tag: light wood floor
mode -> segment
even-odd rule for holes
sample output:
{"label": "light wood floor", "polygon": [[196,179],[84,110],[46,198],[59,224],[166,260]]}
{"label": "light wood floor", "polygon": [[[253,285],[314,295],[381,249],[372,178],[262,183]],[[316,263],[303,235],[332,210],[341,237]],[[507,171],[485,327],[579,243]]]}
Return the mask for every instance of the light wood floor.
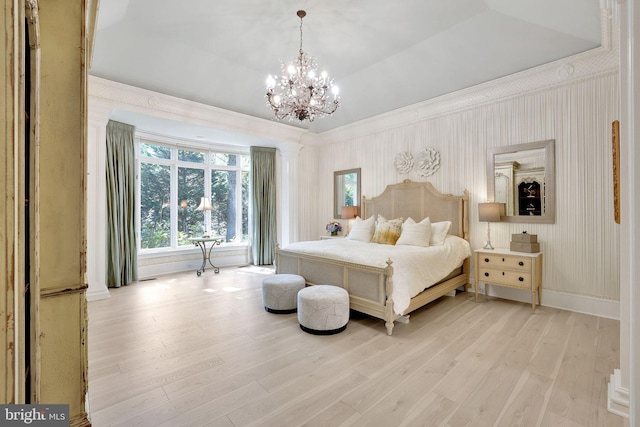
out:
{"label": "light wood floor", "polygon": [[619,321],[541,307],[532,315],[530,305],[497,299],[476,303],[468,293],[445,297],[412,314],[410,324],[397,324],[392,337],[387,336],[382,321],[354,314],[344,332],[331,336],[312,336],[299,330],[296,314],[277,315],[264,312],[261,300],[261,281],[273,271],[256,267],[223,268],[218,276],[207,270],[200,278],[193,272],[171,275],[111,290],[111,299],[89,302],[89,389],[91,418],[94,426],[385,426],[624,426],[623,419],[606,411],[608,377],[619,364]]}

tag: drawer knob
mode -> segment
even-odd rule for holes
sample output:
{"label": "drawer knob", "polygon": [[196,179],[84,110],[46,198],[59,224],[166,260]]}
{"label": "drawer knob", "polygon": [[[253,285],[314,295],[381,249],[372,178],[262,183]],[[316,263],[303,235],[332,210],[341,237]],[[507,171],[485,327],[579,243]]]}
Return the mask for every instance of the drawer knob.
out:
{"label": "drawer knob", "polygon": [[521,260],[518,264],[520,265],[518,266],[523,266],[524,264],[523,260],[522,262]]}
{"label": "drawer knob", "polygon": [[503,257],[502,259],[503,263],[505,260]]}
{"label": "drawer knob", "polygon": [[503,271],[502,273],[503,277],[505,274]]}
{"label": "drawer knob", "polygon": [[518,279],[521,283],[522,281],[523,283],[524,279],[523,277],[519,277]]}
{"label": "drawer knob", "polygon": [[490,273],[486,272],[484,273],[485,277],[488,277],[490,275],[488,274]]}
{"label": "drawer knob", "polygon": [[487,258],[484,259],[485,262],[489,262],[489,259]]}

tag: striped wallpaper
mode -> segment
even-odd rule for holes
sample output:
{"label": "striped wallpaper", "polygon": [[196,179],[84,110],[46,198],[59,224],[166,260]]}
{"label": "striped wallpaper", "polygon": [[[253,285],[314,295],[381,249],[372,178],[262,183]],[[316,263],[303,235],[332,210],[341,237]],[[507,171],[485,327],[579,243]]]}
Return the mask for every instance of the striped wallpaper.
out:
{"label": "striped wallpaper", "polygon": [[324,231],[324,225],[332,219],[333,171],[360,167],[362,171],[362,191],[365,196],[372,197],[382,192],[386,185],[399,182],[406,178],[416,181],[427,180],[413,173],[402,175],[394,167],[394,157],[403,150],[415,154],[422,148],[433,147],[441,153],[441,168],[428,179],[441,192],[459,194],[466,189],[470,192],[471,244],[473,249],[481,247],[486,237],[486,224],[478,222],[477,203],[486,201],[486,148],[552,139],[556,140],[556,224],[531,224],[497,223],[491,225],[491,240],[495,247],[508,247],[511,234],[525,231],[537,234],[544,254],[544,288],[555,291],[613,300],[619,300],[618,243],[618,227],[613,220],[611,122],[618,118],[618,72],[610,71],[599,75],[492,102],[447,113],[437,113],[412,122],[340,139],[332,143],[332,135],[320,135],[320,144],[306,146],[300,153],[300,240],[317,239]]}

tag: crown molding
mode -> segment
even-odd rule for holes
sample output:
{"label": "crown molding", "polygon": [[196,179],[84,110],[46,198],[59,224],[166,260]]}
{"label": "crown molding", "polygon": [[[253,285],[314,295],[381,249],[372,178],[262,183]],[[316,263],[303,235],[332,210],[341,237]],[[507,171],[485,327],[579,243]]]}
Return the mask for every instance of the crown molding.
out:
{"label": "crown molding", "polygon": [[418,103],[319,134],[323,143],[333,143],[366,136],[399,127],[453,113],[479,107],[536,92],[575,83],[583,80],[619,72],[619,25],[612,25],[612,10],[602,8],[601,13],[602,42],[600,47],[478,85]]}
{"label": "crown molding", "polygon": [[272,140],[274,144],[282,142],[293,142],[298,143],[304,140],[312,143],[314,138],[307,130],[207,105],[125,84],[94,76],[89,76],[89,100],[90,110],[100,111],[102,115],[117,109],[200,126],[205,126],[228,132],[250,135],[265,139]]}

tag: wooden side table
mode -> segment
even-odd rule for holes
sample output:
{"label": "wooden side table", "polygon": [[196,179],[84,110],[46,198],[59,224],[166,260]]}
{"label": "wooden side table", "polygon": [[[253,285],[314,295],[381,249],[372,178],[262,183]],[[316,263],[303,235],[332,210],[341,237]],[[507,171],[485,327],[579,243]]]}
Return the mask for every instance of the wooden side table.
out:
{"label": "wooden side table", "polygon": [[341,238],[345,238],[347,236],[341,235],[334,235],[336,236],[328,235],[321,235],[320,238],[320,240],[337,239]]}
{"label": "wooden side table", "polygon": [[483,282],[485,286],[485,295],[487,295],[488,284],[530,290],[532,298],[532,311],[535,312],[536,306],[536,293],[537,295],[537,304],[541,305],[542,273],[542,253],[528,253],[511,251],[507,249],[497,249],[493,250],[479,249],[474,251],[475,260],[475,298],[477,302],[479,282]]}

